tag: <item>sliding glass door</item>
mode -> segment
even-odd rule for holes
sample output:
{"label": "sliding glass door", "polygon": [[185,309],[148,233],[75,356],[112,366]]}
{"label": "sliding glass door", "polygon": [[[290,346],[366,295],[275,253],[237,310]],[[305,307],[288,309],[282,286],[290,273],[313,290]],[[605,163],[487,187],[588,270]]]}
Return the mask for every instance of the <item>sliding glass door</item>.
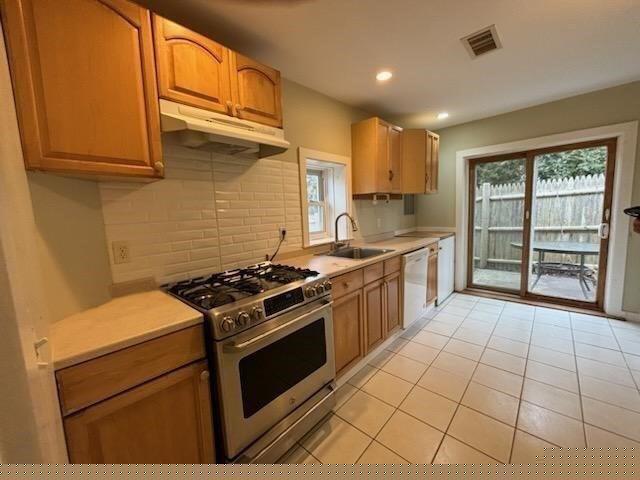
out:
{"label": "sliding glass door", "polygon": [[510,292],[520,292],[522,280],[522,248],[514,248],[513,245],[523,246],[524,218],[524,192],[526,176],[526,157],[517,154],[515,158],[494,158],[474,161],[471,166],[470,218],[472,219],[470,233],[472,247],[469,265],[470,285]]}
{"label": "sliding glass door", "polygon": [[601,308],[604,292],[616,142],[612,139],[471,160],[470,164],[469,241],[468,283],[469,287],[492,290],[569,305]]}

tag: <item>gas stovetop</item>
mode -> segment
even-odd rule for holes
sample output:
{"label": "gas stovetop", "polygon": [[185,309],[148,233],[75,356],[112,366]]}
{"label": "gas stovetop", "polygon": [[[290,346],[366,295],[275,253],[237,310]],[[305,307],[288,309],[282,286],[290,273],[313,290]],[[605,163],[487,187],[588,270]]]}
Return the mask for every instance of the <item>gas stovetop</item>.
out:
{"label": "gas stovetop", "polygon": [[265,262],[245,268],[232,270],[164,285],[163,289],[188,304],[206,313],[213,323],[215,338],[221,338],[237,333],[293,307],[306,303],[316,296],[328,293],[331,288],[331,282],[324,276],[312,270]]}
{"label": "gas stovetop", "polygon": [[209,310],[215,308],[277,288],[290,283],[319,275],[319,273],[308,269],[304,269],[283,265],[272,264],[268,261],[250,267],[213,274],[209,276],[200,277],[171,284],[165,286],[167,291],[184,300],[205,310]]}

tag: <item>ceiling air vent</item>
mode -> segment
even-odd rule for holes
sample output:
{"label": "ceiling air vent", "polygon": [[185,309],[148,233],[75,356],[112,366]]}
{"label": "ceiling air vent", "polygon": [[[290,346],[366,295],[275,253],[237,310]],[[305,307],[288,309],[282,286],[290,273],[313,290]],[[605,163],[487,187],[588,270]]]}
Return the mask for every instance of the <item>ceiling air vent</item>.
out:
{"label": "ceiling air vent", "polygon": [[474,58],[498,49],[502,47],[495,25],[491,25],[461,39],[471,57]]}

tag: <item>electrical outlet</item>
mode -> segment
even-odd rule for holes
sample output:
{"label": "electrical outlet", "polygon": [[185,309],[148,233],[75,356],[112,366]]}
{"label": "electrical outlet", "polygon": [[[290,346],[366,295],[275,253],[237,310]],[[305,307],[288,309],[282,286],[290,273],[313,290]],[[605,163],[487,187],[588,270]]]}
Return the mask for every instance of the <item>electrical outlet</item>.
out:
{"label": "electrical outlet", "polygon": [[380,218],[375,219],[377,220],[377,228],[381,228],[382,226],[382,219]]}
{"label": "electrical outlet", "polygon": [[287,232],[287,231],[286,227],[282,226],[280,227],[279,228],[280,238],[284,240],[286,236]]}
{"label": "electrical outlet", "polygon": [[112,247],[114,262],[114,264],[119,264],[130,263],[131,260],[129,246],[128,242],[122,241],[112,241]]}

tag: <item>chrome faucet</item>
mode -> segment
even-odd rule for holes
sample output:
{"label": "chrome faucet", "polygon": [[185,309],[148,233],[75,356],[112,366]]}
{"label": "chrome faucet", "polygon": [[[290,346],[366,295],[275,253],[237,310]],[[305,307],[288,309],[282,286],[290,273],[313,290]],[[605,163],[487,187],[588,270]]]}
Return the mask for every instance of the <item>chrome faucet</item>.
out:
{"label": "chrome faucet", "polygon": [[334,229],[335,233],[334,245],[332,251],[335,251],[342,247],[346,245],[345,243],[339,241],[339,235],[338,224],[340,219],[344,216],[348,217],[351,223],[351,227],[354,232],[358,230],[358,227],[356,222],[351,216],[348,212],[344,212],[336,217]]}

